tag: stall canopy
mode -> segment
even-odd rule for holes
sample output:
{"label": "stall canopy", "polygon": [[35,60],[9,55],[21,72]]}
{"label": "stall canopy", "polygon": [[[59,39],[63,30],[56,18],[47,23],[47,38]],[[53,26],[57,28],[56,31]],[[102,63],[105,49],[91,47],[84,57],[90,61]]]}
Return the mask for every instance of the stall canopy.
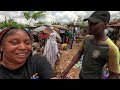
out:
{"label": "stall canopy", "polygon": [[109,23],[108,24],[107,26],[110,26],[113,27],[111,26],[116,27],[120,27],[120,19],[115,19]]}

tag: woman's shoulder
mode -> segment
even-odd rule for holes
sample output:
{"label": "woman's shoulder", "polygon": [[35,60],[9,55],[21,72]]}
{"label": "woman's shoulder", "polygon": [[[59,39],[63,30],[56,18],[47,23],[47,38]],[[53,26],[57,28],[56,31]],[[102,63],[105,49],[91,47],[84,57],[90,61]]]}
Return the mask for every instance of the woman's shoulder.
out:
{"label": "woman's shoulder", "polygon": [[28,62],[31,63],[42,63],[47,61],[47,58],[45,56],[41,56],[41,55],[36,54],[28,58]]}
{"label": "woman's shoulder", "polygon": [[28,67],[28,68],[30,75],[35,75],[33,74],[38,73],[39,78],[45,79],[43,78],[47,79],[45,78],[51,78],[55,75],[54,74],[51,67],[50,63],[48,62],[46,57],[44,56],[38,55],[35,55],[31,56],[28,60],[28,65],[27,63]]}

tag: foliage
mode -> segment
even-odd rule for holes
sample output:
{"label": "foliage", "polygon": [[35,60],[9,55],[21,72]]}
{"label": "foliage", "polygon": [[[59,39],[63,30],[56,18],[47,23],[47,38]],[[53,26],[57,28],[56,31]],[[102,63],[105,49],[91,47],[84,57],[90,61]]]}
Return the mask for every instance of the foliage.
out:
{"label": "foliage", "polygon": [[14,22],[14,18],[9,17],[8,21],[5,16],[5,21],[0,22],[0,29],[2,29],[8,27],[13,27],[11,26],[18,28],[24,28],[24,25],[22,24],[20,24],[15,21]]}
{"label": "foliage", "polygon": [[87,27],[88,23],[87,25],[87,22],[84,22],[81,17],[83,16],[78,16],[77,22],[78,26],[79,24],[81,28],[83,27]]}
{"label": "foliage", "polygon": [[53,25],[61,25],[59,22],[53,21],[50,23]]}
{"label": "foliage", "polygon": [[45,11],[25,11],[27,12],[23,12],[25,18],[29,21],[29,25],[30,25],[32,20],[36,20],[35,21],[39,18],[46,15]]}
{"label": "foliage", "polygon": [[40,26],[45,25],[45,22],[40,22],[33,24],[36,26]]}

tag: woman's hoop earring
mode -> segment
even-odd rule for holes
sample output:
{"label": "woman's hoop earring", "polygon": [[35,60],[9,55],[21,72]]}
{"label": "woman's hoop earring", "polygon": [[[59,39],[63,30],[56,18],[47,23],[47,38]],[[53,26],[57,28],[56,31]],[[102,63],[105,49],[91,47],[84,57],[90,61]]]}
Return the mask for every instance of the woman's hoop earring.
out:
{"label": "woman's hoop earring", "polygon": [[1,48],[0,50],[0,60],[4,59],[3,58],[3,52]]}

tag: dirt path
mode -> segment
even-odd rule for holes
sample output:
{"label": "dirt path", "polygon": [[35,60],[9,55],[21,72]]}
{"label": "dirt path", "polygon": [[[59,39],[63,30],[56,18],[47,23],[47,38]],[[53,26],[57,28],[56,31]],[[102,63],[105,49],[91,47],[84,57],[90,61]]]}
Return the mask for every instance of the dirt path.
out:
{"label": "dirt path", "polygon": [[[74,56],[78,51],[80,46],[80,43],[75,43],[74,42],[73,47],[72,49],[69,49],[65,51],[62,50],[60,51],[61,53],[59,65],[57,66],[57,70],[58,72],[62,72],[69,64]],[[78,79],[79,77],[80,68],[79,67],[77,68],[72,68],[69,73],[69,74],[72,73],[73,73],[72,76],[74,79]]]}

